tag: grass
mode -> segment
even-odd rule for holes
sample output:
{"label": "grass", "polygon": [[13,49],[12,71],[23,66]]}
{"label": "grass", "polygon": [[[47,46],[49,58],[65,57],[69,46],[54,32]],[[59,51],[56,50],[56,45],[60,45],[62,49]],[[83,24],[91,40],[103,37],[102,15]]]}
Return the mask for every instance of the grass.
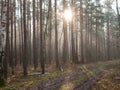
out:
{"label": "grass", "polygon": [[106,73],[101,80],[96,83],[95,87],[93,87],[93,90],[120,90],[120,80],[117,80],[114,78],[119,77],[120,77],[120,62],[117,63],[112,65],[112,68],[110,70],[106,71]]}
{"label": "grass", "polygon": [[[15,88],[21,90],[22,90],[28,87],[34,86],[39,84],[40,82],[44,82],[52,79],[60,76],[66,72],[56,71],[54,72],[49,74],[39,75],[33,75],[25,77],[21,77],[21,79],[19,76],[19,79],[17,79],[14,81],[10,83],[9,82],[9,86],[7,86],[0,88],[0,90],[11,90],[11,88]],[[10,86],[12,87],[9,87]],[[22,89],[21,88],[22,86]]]}
{"label": "grass", "polygon": [[[118,63],[120,62],[117,60],[116,61],[102,62],[97,62],[95,66],[95,64],[90,64],[91,65],[87,64],[89,65],[83,65],[79,67],[81,68],[84,73],[85,71],[85,73],[81,75],[76,79],[67,83],[62,86],[61,86],[60,90],[71,90],[74,86],[82,84],[83,81],[87,78],[89,78],[99,71],[104,70],[105,67],[111,65],[109,66],[113,65],[112,66],[117,64]],[[91,66],[92,65],[93,69],[89,70],[88,67]],[[101,90],[103,89],[98,89]],[[97,88],[96,90],[98,90]],[[119,69],[119,71],[120,71],[120,70]]]}
{"label": "grass", "polygon": [[[35,86],[41,83],[42,82],[46,82],[50,80],[55,78],[59,78],[59,77],[68,75],[74,71],[78,72],[79,69],[80,71],[80,69],[84,71],[85,72],[87,73],[81,75],[76,79],[67,83],[62,86],[60,90],[71,90],[69,89],[73,87],[78,84],[79,84],[86,78],[88,78],[96,73],[97,71],[102,70],[103,70],[104,67],[108,65],[114,65],[119,62],[118,61],[118,60],[114,61],[104,62],[90,63],[92,64],[78,65],[79,64],[71,66],[66,69],[65,68],[63,72],[61,71],[56,70],[56,71],[46,74],[42,75],[33,75],[25,77],[19,76],[21,77],[13,77],[14,79],[15,80],[11,82],[10,81],[9,86],[6,86],[2,88],[0,88],[0,90],[13,90],[13,88],[19,89],[20,90],[24,90],[25,88]],[[88,70],[89,67],[97,67],[92,69],[93,70]]]}

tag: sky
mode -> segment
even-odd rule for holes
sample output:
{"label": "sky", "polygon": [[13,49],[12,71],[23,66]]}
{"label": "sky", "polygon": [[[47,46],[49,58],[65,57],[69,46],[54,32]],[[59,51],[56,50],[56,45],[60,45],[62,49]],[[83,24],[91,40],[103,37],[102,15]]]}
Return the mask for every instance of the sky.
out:
{"label": "sky", "polygon": [[[113,9],[116,13],[116,0],[113,0],[112,10]],[[120,8],[120,0],[118,0],[118,5]],[[100,2],[104,4],[104,1],[106,0],[99,0],[102,1]]]}

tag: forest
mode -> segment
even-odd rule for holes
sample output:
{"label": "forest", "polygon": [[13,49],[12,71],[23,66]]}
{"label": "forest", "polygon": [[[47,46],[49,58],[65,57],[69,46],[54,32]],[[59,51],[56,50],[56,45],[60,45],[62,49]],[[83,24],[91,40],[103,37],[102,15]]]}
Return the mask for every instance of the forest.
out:
{"label": "forest", "polygon": [[[120,55],[120,0],[0,0],[0,83],[2,87],[2,81],[8,84],[4,87],[13,87],[10,89],[0,88],[0,90],[116,90],[120,89]],[[93,89],[91,89],[92,83],[90,87],[82,84],[83,78],[88,78],[87,80],[92,77],[100,77],[107,74],[111,72],[115,72],[115,70],[117,74],[113,75],[116,80],[117,78],[118,84],[118,88],[114,89],[95,89],[100,86],[96,84],[96,87]],[[36,89],[35,88],[31,89],[30,87],[36,86],[36,80],[38,86],[38,83],[43,83]],[[25,84],[19,85],[15,86],[15,83],[18,81]],[[64,88],[67,86],[57,85],[58,84],[62,84],[67,83],[68,88]],[[16,89],[15,87],[21,87],[25,87],[24,89],[22,88]],[[92,79],[88,84],[89,85],[91,81],[96,83]],[[80,87],[80,84],[87,88]],[[55,83],[56,85],[51,85],[50,83]],[[49,79],[56,79],[53,81]],[[71,78],[67,79],[67,76]],[[104,78],[108,78],[105,75]],[[46,85],[50,85],[52,86],[44,86]],[[33,83],[35,79],[35,84]],[[73,83],[75,84],[73,87]],[[26,88],[28,86],[30,88]]]}

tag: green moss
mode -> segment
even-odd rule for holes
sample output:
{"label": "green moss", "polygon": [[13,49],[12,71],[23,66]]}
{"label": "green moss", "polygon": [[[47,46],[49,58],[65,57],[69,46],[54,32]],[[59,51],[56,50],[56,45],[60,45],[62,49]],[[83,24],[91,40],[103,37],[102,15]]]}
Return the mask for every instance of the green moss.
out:
{"label": "green moss", "polygon": [[24,82],[24,86],[27,87],[31,86],[32,84],[33,86],[34,81],[29,81],[31,82]]}
{"label": "green moss", "polygon": [[[22,88],[20,87],[25,88],[32,86],[38,85],[40,82],[47,81],[48,80],[56,77],[59,76],[65,72],[57,71],[49,74],[37,75],[35,75],[29,76],[25,78],[24,77],[19,80],[20,81],[12,82],[10,85],[11,87]],[[7,88],[7,87],[6,86],[6,88]],[[6,90],[6,89],[5,88],[5,90]]]}
{"label": "green moss", "polygon": [[[120,86],[119,81],[118,83],[116,79],[115,81],[115,77],[120,75],[120,67],[119,63],[115,62],[111,62],[110,61],[109,66],[110,64],[112,69],[106,71],[106,72],[102,79],[96,83],[95,88],[94,86],[93,90],[101,90],[105,89],[110,90],[119,90]],[[107,87],[107,88],[106,89],[106,87]]]}
{"label": "green moss", "polygon": [[0,90],[13,90],[13,89],[7,86],[3,88],[0,88]]}
{"label": "green moss", "polygon": [[81,82],[87,78],[91,77],[93,75],[99,71],[104,69],[103,68],[106,66],[104,65],[97,65],[97,67],[96,67],[91,70],[89,70],[84,64],[82,67],[81,65],[81,69],[86,73],[81,75],[80,75],[78,79],[77,77],[77,79],[72,81],[73,84],[76,85],[81,83]]}
{"label": "green moss", "polygon": [[64,85],[59,89],[62,90],[70,90],[74,87],[73,83],[69,82],[68,83]]}
{"label": "green moss", "polygon": [[76,85],[82,83],[83,80],[86,80],[84,79],[89,77],[88,76],[84,74],[83,74],[78,77],[80,78],[76,78],[78,79],[72,81],[73,84]]}
{"label": "green moss", "polygon": [[0,87],[5,87],[6,85],[6,81],[2,78],[0,78]]}
{"label": "green moss", "polygon": [[[116,65],[114,64],[118,63],[118,61],[109,61],[105,62],[98,62],[91,65],[92,64],[78,65],[75,64],[74,69],[73,67],[65,69],[64,70],[63,72],[61,71],[56,70],[55,72],[47,74],[41,75],[35,75],[29,76],[26,78],[21,78],[20,76],[19,80],[15,81],[17,82],[12,82],[10,85],[14,87],[19,88],[21,87],[26,88],[32,86],[37,85],[41,82],[43,81],[47,81],[54,78],[59,77],[63,75],[66,76],[66,74],[70,74],[74,72],[72,71],[79,70],[81,67],[81,71],[82,70],[86,73],[81,75],[78,77],[78,78],[72,81],[67,83],[68,84],[63,85],[62,89],[60,90],[70,90],[67,88],[71,87],[71,89],[74,85],[79,84],[86,78],[88,78],[93,75],[99,71],[104,69],[105,66],[112,65]],[[88,69],[88,67],[96,67],[91,70]],[[10,90],[9,87],[5,87],[9,89],[0,89],[1,90]],[[117,72],[119,71],[120,73],[120,70],[116,69],[116,73]]]}
{"label": "green moss", "polygon": [[57,77],[65,73],[61,71],[57,71],[55,72],[54,72],[50,74],[45,74],[41,75],[41,79],[42,81],[46,81],[53,78]]}

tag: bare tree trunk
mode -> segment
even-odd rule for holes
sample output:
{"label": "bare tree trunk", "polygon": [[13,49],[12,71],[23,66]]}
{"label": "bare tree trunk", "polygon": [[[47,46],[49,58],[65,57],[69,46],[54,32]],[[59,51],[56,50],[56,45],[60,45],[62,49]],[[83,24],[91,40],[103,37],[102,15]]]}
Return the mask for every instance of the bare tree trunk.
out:
{"label": "bare tree trunk", "polygon": [[75,52],[76,51],[75,55],[76,57],[75,56],[76,62],[77,64],[78,62],[78,32],[76,28],[76,48]]}
{"label": "bare tree trunk", "polygon": [[110,33],[109,30],[109,16],[106,17],[108,17],[107,20],[107,60],[110,60],[110,43],[109,36],[110,38],[109,33]]}
{"label": "bare tree trunk", "polygon": [[[76,63],[76,57],[75,53],[76,55],[75,50],[75,46],[74,35],[74,31],[73,33],[74,29],[74,25],[75,21],[74,23],[74,18],[72,18],[71,25],[71,42],[72,54],[72,59],[73,63]],[[72,0],[71,5],[72,3],[72,9],[74,12],[74,5],[73,0]]]}
{"label": "bare tree trunk", "polygon": [[5,52],[5,57],[3,61],[3,66],[4,72],[3,70],[4,76],[4,78],[8,79],[7,78],[8,72],[8,68],[9,54],[9,12],[10,0],[7,0],[6,3],[7,4],[3,7],[7,7],[7,13],[6,11],[7,15],[6,17],[7,17],[6,30],[6,39]]}
{"label": "bare tree trunk", "polygon": [[[116,0],[116,7],[118,18],[118,26],[119,24],[118,28],[119,32],[118,36],[119,38],[117,38],[118,41],[117,40],[118,47],[118,53],[120,53],[120,44],[118,42],[120,42],[120,18],[120,14],[118,4],[118,0]],[[117,57],[120,58],[120,55]]]}
{"label": "bare tree trunk", "polygon": [[14,76],[14,58],[13,54],[14,56],[13,45],[13,7],[12,3],[10,3],[11,5],[10,6],[11,14],[10,18],[11,16],[11,42],[10,55],[10,66],[12,69],[12,73]]}
{"label": "bare tree trunk", "polygon": [[59,64],[58,53],[58,34],[57,30],[58,32],[57,25],[57,0],[55,0],[55,57],[56,63],[56,67],[59,68]]}
{"label": "bare tree trunk", "polygon": [[119,34],[120,32],[120,16],[118,4],[118,0],[116,0],[116,8],[118,17],[119,29]]}
{"label": "bare tree trunk", "polygon": [[20,35],[21,37],[20,38],[21,42],[20,51],[21,54],[20,59],[20,64],[22,64],[22,62],[24,54],[23,55],[24,48],[23,50],[24,46],[24,40],[22,39],[24,39],[23,26],[23,13],[22,6],[23,8],[22,1],[23,0],[20,0],[20,9],[21,17],[21,21],[20,26],[21,24],[20,33],[21,31]]}
{"label": "bare tree trunk", "polygon": [[[63,19],[63,30],[64,34],[63,39],[63,50],[62,57],[64,64],[67,62],[68,56],[68,41],[67,28],[67,21],[66,23],[65,19]],[[66,7],[66,3],[65,0],[63,0],[63,9],[64,11]]]}
{"label": "bare tree trunk", "polygon": [[16,67],[17,64],[17,38],[16,25],[16,1],[14,0],[15,7],[14,8],[14,48],[15,46],[14,53],[14,63]]}
{"label": "bare tree trunk", "polygon": [[51,4],[51,0],[49,0],[49,14],[48,12],[49,16],[49,20],[50,18],[49,23],[49,36],[50,34],[49,39],[49,63],[51,63],[51,58],[52,60],[51,54],[52,56],[51,52],[52,54],[51,49],[52,51],[51,47],[51,43],[52,39],[51,41],[52,37],[51,38],[52,34],[52,31],[51,33],[52,29],[52,11]]}
{"label": "bare tree trunk", "polygon": [[45,65],[44,52],[44,47],[43,44],[44,46],[43,39],[44,41],[43,37],[43,33],[42,22],[43,17],[42,19],[42,0],[40,0],[40,52],[41,56],[40,61],[41,59],[41,64],[42,74],[46,73],[45,72]]}
{"label": "bare tree trunk", "polygon": [[96,44],[96,49],[95,47],[96,51],[96,61],[98,58],[98,19],[96,17],[96,23],[95,30],[96,34],[95,32],[96,36],[95,38],[96,40],[95,39]]}
{"label": "bare tree trunk", "polygon": [[80,0],[80,38],[81,46],[79,47],[81,47],[80,51],[81,49],[80,53],[81,51],[81,62],[84,63],[84,54],[83,50],[84,52],[83,41],[83,0]]}
{"label": "bare tree trunk", "polygon": [[36,24],[35,19],[35,0],[33,0],[33,57],[34,67],[35,71],[38,65],[37,64],[37,58],[36,45],[36,33],[35,22]]}
{"label": "bare tree trunk", "polygon": [[23,5],[24,3],[23,7],[24,13],[23,11],[23,15],[24,27],[23,25],[24,29],[24,53],[23,66],[24,71],[23,72],[24,76],[28,75],[27,74],[27,68],[28,64],[27,55],[27,36],[26,23],[26,0],[24,0]]}

